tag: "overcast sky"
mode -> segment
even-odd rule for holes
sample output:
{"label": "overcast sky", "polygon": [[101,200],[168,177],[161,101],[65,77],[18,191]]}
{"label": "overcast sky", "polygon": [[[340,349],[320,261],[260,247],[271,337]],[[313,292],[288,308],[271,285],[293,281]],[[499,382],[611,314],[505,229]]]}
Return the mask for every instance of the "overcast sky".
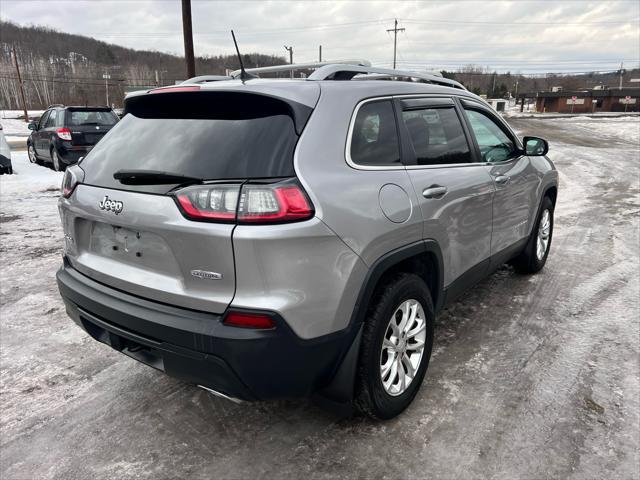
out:
{"label": "overcast sky", "polygon": [[[396,17],[404,31],[398,34],[398,67],[418,69],[454,68],[465,64],[479,64],[502,70],[529,72],[583,71],[616,69],[623,60],[627,68],[637,67],[640,62],[640,1],[477,1],[204,1],[192,0],[195,55],[213,55],[234,53],[229,31],[234,28],[242,52],[287,55],[283,45],[293,45],[295,62],[317,60],[319,44],[323,45],[323,59],[365,58],[380,66],[390,66],[393,58],[393,34],[387,32]],[[46,25],[61,31],[86,35],[132,48],[157,50],[183,55],[180,0],[129,1],[125,0],[64,1],[0,0],[0,14],[3,19],[22,24]]]}

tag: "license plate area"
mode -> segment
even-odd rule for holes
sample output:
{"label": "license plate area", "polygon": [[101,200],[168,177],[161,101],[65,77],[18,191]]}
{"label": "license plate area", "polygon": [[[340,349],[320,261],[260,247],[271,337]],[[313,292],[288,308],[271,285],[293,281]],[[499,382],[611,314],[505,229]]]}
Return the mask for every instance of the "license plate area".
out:
{"label": "license plate area", "polygon": [[89,250],[92,254],[140,267],[145,267],[154,271],[175,274],[176,270],[175,259],[167,243],[156,233],[98,222],[93,222],[91,229]]}
{"label": "license plate area", "polygon": [[145,239],[142,238],[143,234],[142,232],[123,227],[105,224],[98,222],[94,222],[91,235],[92,241],[92,245],[98,251],[95,253],[100,253],[105,256],[129,256],[142,257]]}

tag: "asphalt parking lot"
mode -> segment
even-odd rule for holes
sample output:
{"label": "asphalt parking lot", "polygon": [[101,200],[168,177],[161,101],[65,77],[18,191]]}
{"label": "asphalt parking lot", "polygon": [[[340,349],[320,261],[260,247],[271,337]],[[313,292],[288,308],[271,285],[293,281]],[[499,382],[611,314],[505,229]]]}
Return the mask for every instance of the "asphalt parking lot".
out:
{"label": "asphalt parking lot", "polygon": [[14,153],[15,176],[0,180],[0,307],[0,479],[41,478],[361,478],[640,478],[640,292],[638,250],[640,243],[640,117],[602,119],[568,118],[555,119],[517,118],[509,121],[519,132],[547,137],[551,145],[550,155],[559,169],[561,183],[551,255],[543,273],[530,277],[518,275],[505,266],[441,314],[437,322],[434,354],[422,390],[407,412],[394,420],[377,423],[361,418],[338,418],[303,399],[236,405],[142,365],[89,338],[67,318],[54,281],[63,242],[56,206],[60,174],[28,163],[25,152]]}

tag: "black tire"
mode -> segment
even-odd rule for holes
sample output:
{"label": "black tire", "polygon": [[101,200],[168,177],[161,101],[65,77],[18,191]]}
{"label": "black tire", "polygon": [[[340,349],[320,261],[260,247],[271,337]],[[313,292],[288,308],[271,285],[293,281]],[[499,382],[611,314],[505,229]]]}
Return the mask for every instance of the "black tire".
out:
{"label": "black tire", "polygon": [[[554,207],[553,203],[549,197],[545,196],[542,202],[533,228],[525,248],[522,253],[511,262],[517,272],[524,274],[531,274],[539,272],[545,265],[550,250],[553,233],[554,219]],[[539,231],[541,222],[544,216],[545,211],[549,211],[549,219],[550,223],[548,237],[548,242],[543,256],[539,257],[537,253]]]}
{"label": "black tire", "polygon": [[[362,337],[356,384],[355,406],[359,412],[375,419],[389,419],[398,415],[409,406],[420,388],[427,369],[432,349],[435,317],[433,304],[429,290],[424,281],[417,274],[401,273],[392,277],[376,292],[369,306]],[[426,333],[423,353],[415,375],[402,394],[393,396],[384,389],[381,376],[381,364],[382,346],[390,321],[405,300],[415,300],[423,307]]]}

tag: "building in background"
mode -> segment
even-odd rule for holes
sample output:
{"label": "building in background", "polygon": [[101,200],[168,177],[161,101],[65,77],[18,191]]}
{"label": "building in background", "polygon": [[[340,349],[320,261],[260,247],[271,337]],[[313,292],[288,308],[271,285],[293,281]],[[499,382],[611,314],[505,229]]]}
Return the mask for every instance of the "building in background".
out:
{"label": "building in background", "polygon": [[[537,112],[576,113],[619,112],[638,112],[640,101],[640,88],[617,88],[597,87],[592,90],[576,91],[563,90],[547,92],[539,92],[535,95]],[[533,95],[521,95],[525,98],[529,98]]]}
{"label": "building in background", "polygon": [[493,109],[499,112],[504,112],[506,109],[506,105],[507,107],[508,100],[500,98],[492,98],[486,100]]}

